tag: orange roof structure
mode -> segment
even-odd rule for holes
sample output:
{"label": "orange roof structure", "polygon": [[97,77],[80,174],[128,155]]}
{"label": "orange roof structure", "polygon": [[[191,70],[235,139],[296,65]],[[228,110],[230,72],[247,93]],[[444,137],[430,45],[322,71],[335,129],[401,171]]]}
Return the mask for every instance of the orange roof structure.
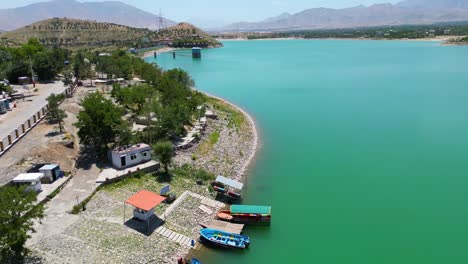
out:
{"label": "orange roof structure", "polygon": [[165,197],[161,196],[149,191],[143,190],[130,197],[125,203],[135,206],[135,207],[143,210],[148,211],[152,209],[158,205],[166,199]]}

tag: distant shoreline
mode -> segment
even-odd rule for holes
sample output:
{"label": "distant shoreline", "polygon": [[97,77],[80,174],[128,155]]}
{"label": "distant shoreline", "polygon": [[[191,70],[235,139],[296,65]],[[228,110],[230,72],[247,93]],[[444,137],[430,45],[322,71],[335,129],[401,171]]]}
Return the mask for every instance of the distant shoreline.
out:
{"label": "distant shoreline", "polygon": [[407,41],[416,42],[420,41],[425,42],[447,42],[452,39],[458,36],[441,36],[439,37],[424,38],[412,39],[404,38],[400,39],[396,39],[374,38],[332,38],[334,37],[326,38],[306,38],[300,37],[278,38],[259,38],[255,39],[241,38],[228,38],[224,39],[220,38],[216,39],[219,41],[259,41],[266,40],[264,41],[279,40],[362,40],[385,41]]}

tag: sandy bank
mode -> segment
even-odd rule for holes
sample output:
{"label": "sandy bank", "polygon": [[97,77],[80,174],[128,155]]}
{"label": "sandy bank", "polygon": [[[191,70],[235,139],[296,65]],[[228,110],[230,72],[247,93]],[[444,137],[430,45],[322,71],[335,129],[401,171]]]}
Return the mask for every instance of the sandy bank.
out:
{"label": "sandy bank", "polygon": [[144,59],[145,58],[154,56],[155,51],[157,55],[168,52],[171,52],[178,49],[175,48],[167,47],[165,47],[160,49],[148,51],[144,53],[141,57]]}

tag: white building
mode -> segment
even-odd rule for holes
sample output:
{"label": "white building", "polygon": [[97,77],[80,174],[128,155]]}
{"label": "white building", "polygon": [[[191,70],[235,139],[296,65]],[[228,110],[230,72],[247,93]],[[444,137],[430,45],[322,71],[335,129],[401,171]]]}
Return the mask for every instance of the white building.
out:
{"label": "white building", "polygon": [[63,175],[62,171],[60,170],[60,166],[56,164],[50,164],[44,166],[39,169],[39,172],[43,174],[45,176],[42,178],[42,182],[45,183],[51,183],[62,177]]}
{"label": "white building", "polygon": [[151,160],[151,149],[149,145],[145,144],[139,144],[131,146],[118,147],[111,151],[109,157],[111,161],[114,168],[118,169],[122,169],[140,164]]}
{"label": "white building", "polygon": [[27,186],[25,190],[28,191],[33,191],[38,192],[42,191],[41,179],[44,175],[41,173],[23,173],[25,174],[20,174],[11,181],[15,184],[19,186],[23,185]]}

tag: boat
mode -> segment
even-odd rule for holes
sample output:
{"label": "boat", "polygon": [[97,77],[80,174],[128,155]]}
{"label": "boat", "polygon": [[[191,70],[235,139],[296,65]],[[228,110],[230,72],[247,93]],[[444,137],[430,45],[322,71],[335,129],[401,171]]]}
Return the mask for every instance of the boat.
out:
{"label": "boat", "polygon": [[185,258],[179,258],[178,260],[178,264],[201,264],[203,263],[199,260],[195,258],[193,258],[189,261]]}
{"label": "boat", "polygon": [[205,228],[200,231],[200,238],[203,243],[207,243],[222,247],[242,249],[248,248],[250,243],[250,239],[248,236],[235,234],[209,228]]}
{"label": "boat", "polygon": [[241,191],[243,187],[243,183],[221,176],[218,176],[215,181],[214,180],[211,184],[213,188],[216,192],[220,193],[233,200],[236,200],[241,198]]}
{"label": "boat", "polygon": [[195,258],[192,258],[191,260],[191,264],[202,264],[202,262]]}
{"label": "boat", "polygon": [[234,223],[245,224],[271,224],[271,206],[264,206],[242,205],[231,205],[229,210],[221,210],[217,215],[218,219]]}

